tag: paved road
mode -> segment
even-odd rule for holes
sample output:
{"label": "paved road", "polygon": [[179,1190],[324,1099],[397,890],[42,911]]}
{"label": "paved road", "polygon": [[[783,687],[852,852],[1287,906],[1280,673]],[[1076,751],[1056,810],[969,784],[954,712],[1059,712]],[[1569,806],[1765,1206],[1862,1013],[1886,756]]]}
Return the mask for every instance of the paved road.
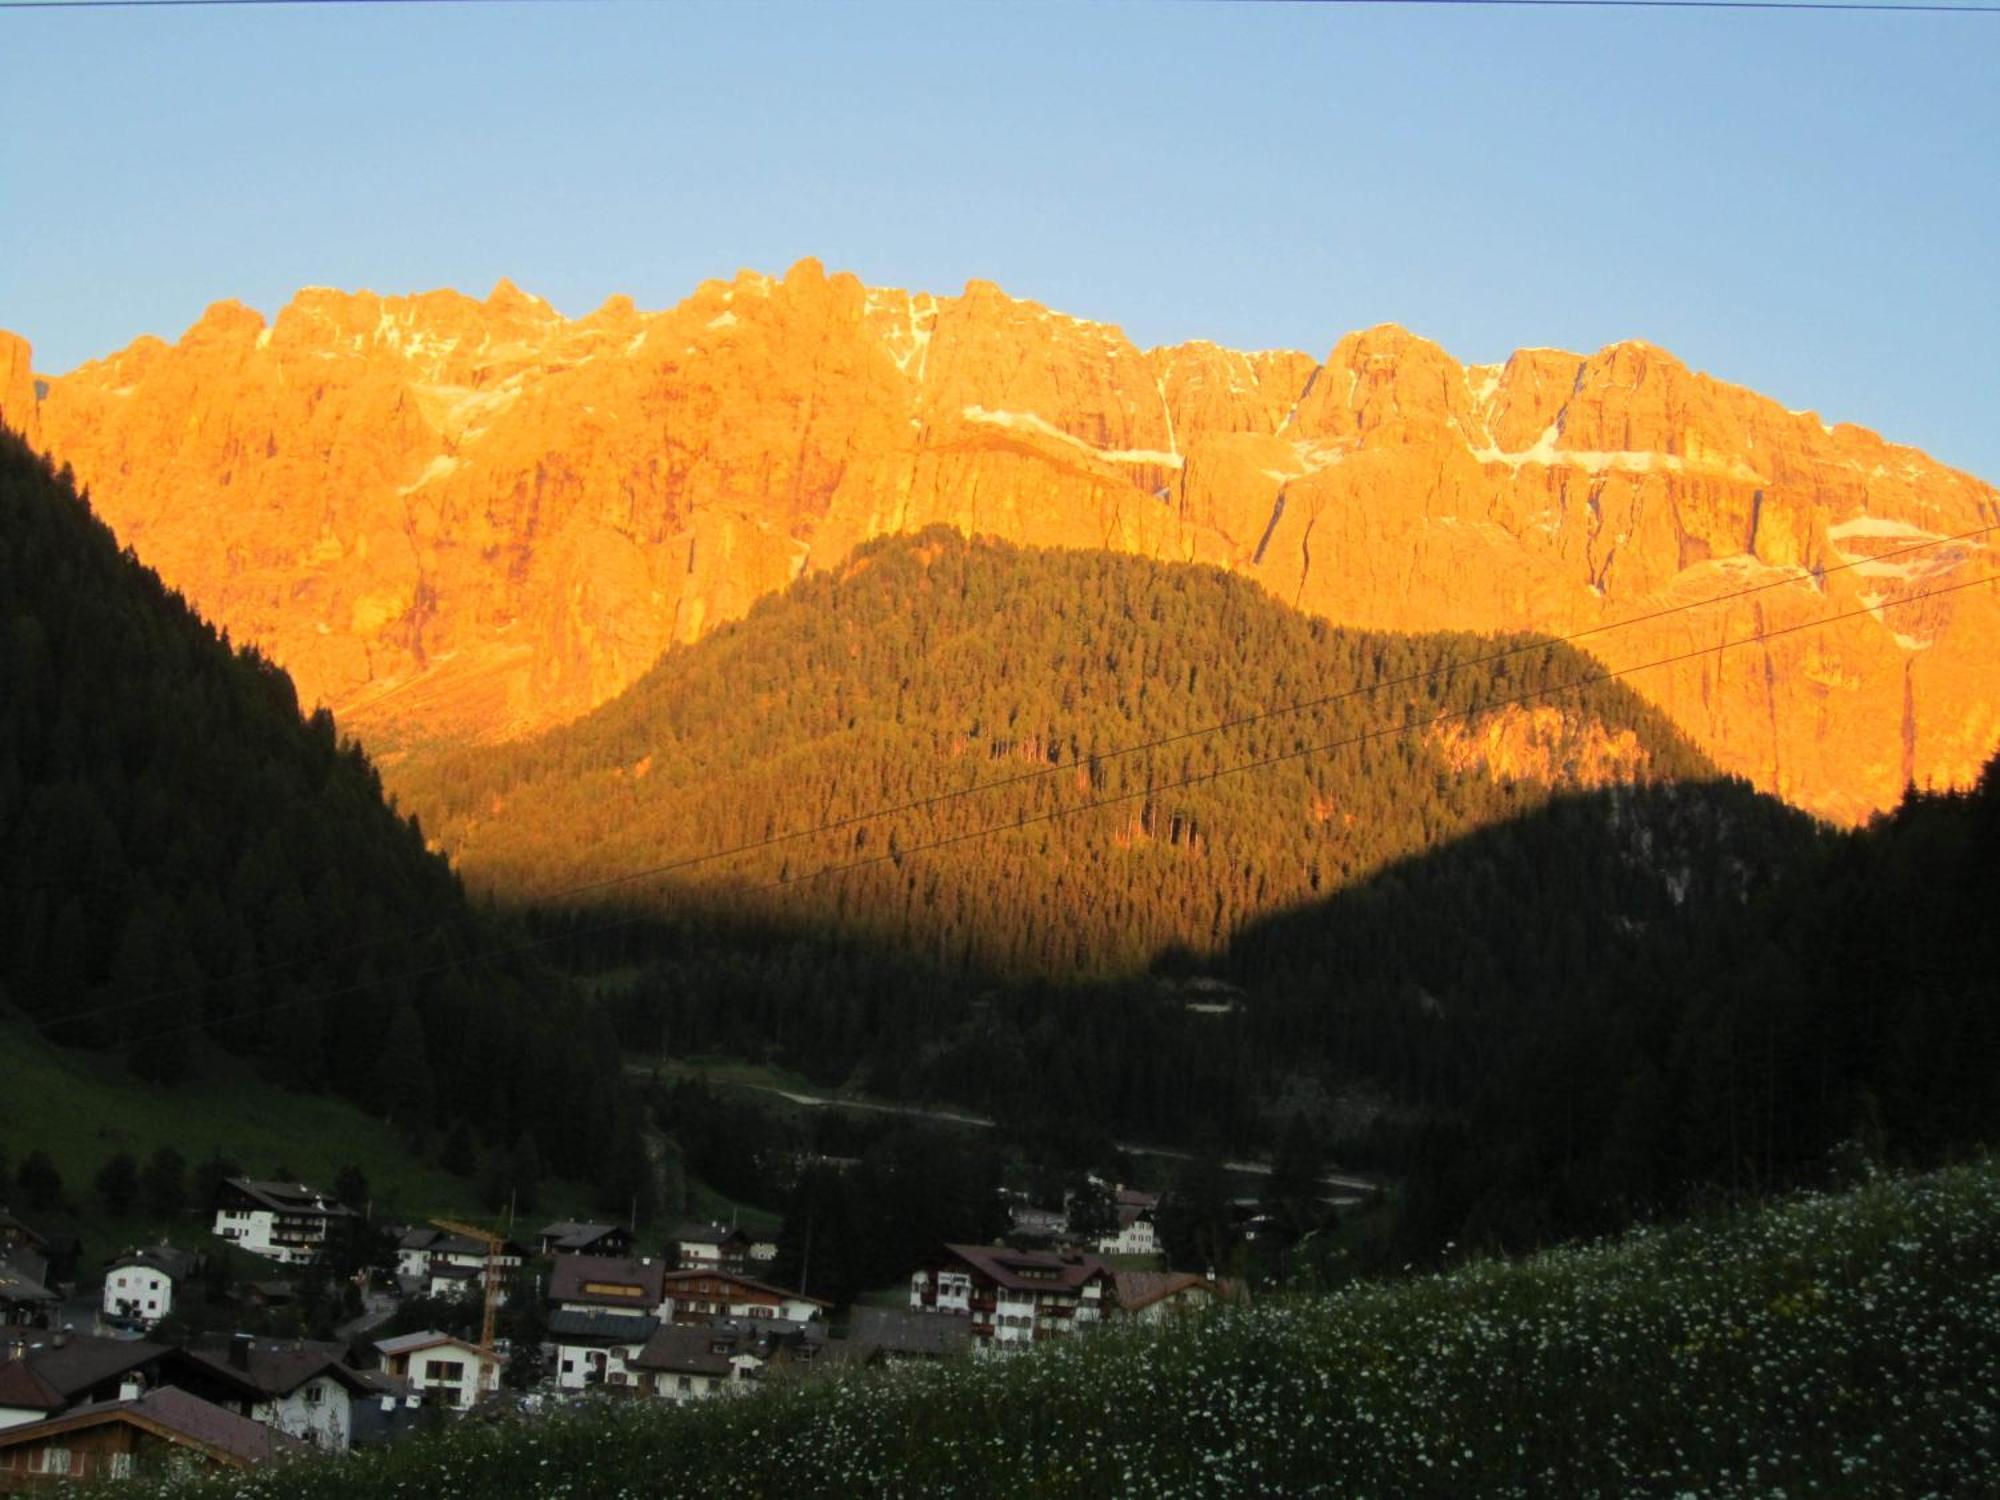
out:
{"label": "paved road", "polygon": [[[980,1128],[992,1128],[996,1122],[991,1118],[953,1109],[851,1099],[803,1092],[774,1085],[732,1079],[714,1078],[696,1073],[711,1084],[732,1087],[770,1095],[800,1106],[887,1114]],[[1321,1178],[1324,1184],[1360,1193],[1379,1192],[1380,1183],[1347,1173],[1327,1173]],[[1128,1154],[1179,1160],[1191,1159],[1192,1153],[1182,1150],[1125,1142],[1115,1142],[1117,1149]],[[1248,1160],[1233,1160],[1222,1163],[1227,1170],[1248,1175],[1268,1176],[1272,1171],[1271,1163]],[[630,1073],[652,1076],[652,1066],[637,1062],[626,1065]]]}

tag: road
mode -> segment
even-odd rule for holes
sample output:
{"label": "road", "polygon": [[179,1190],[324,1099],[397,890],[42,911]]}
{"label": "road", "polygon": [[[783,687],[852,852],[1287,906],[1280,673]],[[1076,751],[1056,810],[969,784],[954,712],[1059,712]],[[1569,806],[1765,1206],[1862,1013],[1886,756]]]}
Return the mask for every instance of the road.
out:
{"label": "road", "polygon": [[[993,1118],[948,1108],[843,1098],[742,1080],[713,1077],[696,1070],[687,1070],[687,1076],[700,1077],[711,1085],[736,1088],[769,1095],[803,1107],[844,1109],[849,1111],[885,1114],[983,1129],[995,1126]],[[1348,1173],[1331,1172],[1322,1176],[1322,1184],[1358,1193],[1380,1192],[1380,1183]],[[1193,1153],[1183,1150],[1126,1142],[1113,1142],[1119,1152],[1175,1160],[1189,1160]],[[1246,1175],[1269,1176],[1272,1164],[1253,1160],[1231,1160],[1223,1162],[1224,1169]],[[627,1072],[650,1077],[654,1070],[649,1064],[627,1063]]]}

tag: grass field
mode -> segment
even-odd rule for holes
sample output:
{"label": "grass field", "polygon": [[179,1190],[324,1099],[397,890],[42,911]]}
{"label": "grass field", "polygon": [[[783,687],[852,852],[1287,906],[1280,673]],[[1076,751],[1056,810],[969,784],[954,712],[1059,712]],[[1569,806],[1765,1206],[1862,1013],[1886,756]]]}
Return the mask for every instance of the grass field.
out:
{"label": "grass field", "polygon": [[[433,1214],[489,1220],[471,1184],[412,1155],[399,1131],[333,1097],[290,1093],[264,1081],[240,1061],[212,1055],[204,1059],[199,1078],[171,1090],[140,1083],[115,1058],[54,1048],[19,1023],[0,1022],[0,1139],[16,1167],[31,1150],[42,1149],[54,1160],[65,1184],[70,1213],[25,1214],[40,1227],[72,1227],[84,1237],[85,1270],[129,1244],[169,1241],[193,1247],[209,1243],[207,1219],[194,1217],[173,1221],[108,1215],[91,1186],[104,1161],[123,1150],[141,1163],[160,1145],[173,1146],[193,1165],[215,1152],[236,1161],[252,1176],[270,1176],[281,1165],[312,1184],[329,1187],[343,1165],[357,1165],[368,1179],[376,1217],[420,1219]],[[572,1183],[549,1183],[537,1208],[536,1222],[588,1209],[588,1192]]]}
{"label": "grass field", "polygon": [[1574,1249],[1238,1310],[1160,1330],[1110,1330],[1017,1356],[795,1381],[686,1409],[613,1402],[581,1414],[459,1426],[438,1437],[347,1460],[310,1460],[249,1477],[174,1487],[177,1495],[245,1500],[345,1500],[399,1494],[439,1497],[913,1496],[1294,1497],[1965,1495],[1985,1493],[2000,1467],[2000,1167],[1991,1161]]}

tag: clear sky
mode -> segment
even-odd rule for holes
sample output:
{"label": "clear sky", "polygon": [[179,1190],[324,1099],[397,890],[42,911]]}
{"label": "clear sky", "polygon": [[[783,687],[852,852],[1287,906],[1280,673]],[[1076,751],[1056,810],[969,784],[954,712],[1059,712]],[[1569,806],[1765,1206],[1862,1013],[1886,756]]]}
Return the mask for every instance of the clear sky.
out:
{"label": "clear sky", "polygon": [[1201,335],[1239,347],[1297,346],[1321,357],[1344,330],[1395,320],[1478,362],[1525,344],[1585,349],[1634,335],[1796,407],[1862,423],[2000,482],[2000,17],[1194,3],[721,6],[566,2],[0,13],[0,322],[35,342],[38,367],[55,373],[151,331],[172,339],[212,300],[232,295],[271,314],[303,283],[398,292],[448,285],[482,294],[502,274],[576,315],[618,291],[656,308],[742,266],[777,272],[807,253],[874,283],[949,292],[977,276],[1076,314],[1119,323],[1143,346]]}

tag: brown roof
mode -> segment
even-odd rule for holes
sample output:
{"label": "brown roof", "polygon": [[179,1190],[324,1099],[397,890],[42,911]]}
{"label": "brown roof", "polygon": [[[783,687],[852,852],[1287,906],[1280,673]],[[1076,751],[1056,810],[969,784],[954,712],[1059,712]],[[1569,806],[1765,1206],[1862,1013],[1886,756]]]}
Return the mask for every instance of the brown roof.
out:
{"label": "brown roof", "polygon": [[994,1246],[945,1245],[946,1252],[970,1265],[998,1285],[1014,1290],[1044,1290],[1054,1287],[1075,1290],[1097,1276],[1111,1277],[1112,1272],[1107,1263],[1092,1254],[1066,1255],[1020,1251]]}
{"label": "brown roof", "polygon": [[41,1422],[0,1429],[0,1449],[108,1422],[120,1422],[141,1427],[171,1441],[199,1448],[211,1456],[236,1468],[260,1463],[281,1452],[300,1450],[302,1443],[173,1387],[162,1387],[134,1400],[107,1402],[85,1406]]}
{"label": "brown roof", "polygon": [[756,1352],[753,1340],[728,1326],[681,1326],[667,1325],[655,1332],[632,1363],[637,1367],[677,1374],[697,1374],[726,1378],[733,1373],[732,1356]]}
{"label": "brown roof", "polygon": [[651,1311],[664,1297],[664,1265],[656,1261],[649,1264],[639,1259],[582,1255],[569,1255],[556,1258],[547,1297],[552,1302],[574,1302],[610,1308]]}
{"label": "brown roof", "polygon": [[799,1292],[782,1288],[730,1271],[708,1268],[692,1268],[665,1272],[663,1279],[667,1293],[674,1292],[675,1284],[699,1278],[724,1281],[781,1299],[807,1302],[820,1307],[830,1307],[830,1303]]}
{"label": "brown roof", "polygon": [[26,1362],[19,1358],[0,1363],[0,1406],[31,1410],[56,1411],[66,1403],[64,1397],[36,1375]]}
{"label": "brown roof", "polygon": [[39,1343],[31,1344],[22,1357],[35,1375],[67,1400],[74,1400],[96,1386],[132,1370],[151,1364],[169,1352],[166,1346],[141,1340],[118,1340],[82,1335],[65,1335],[43,1332]]}

